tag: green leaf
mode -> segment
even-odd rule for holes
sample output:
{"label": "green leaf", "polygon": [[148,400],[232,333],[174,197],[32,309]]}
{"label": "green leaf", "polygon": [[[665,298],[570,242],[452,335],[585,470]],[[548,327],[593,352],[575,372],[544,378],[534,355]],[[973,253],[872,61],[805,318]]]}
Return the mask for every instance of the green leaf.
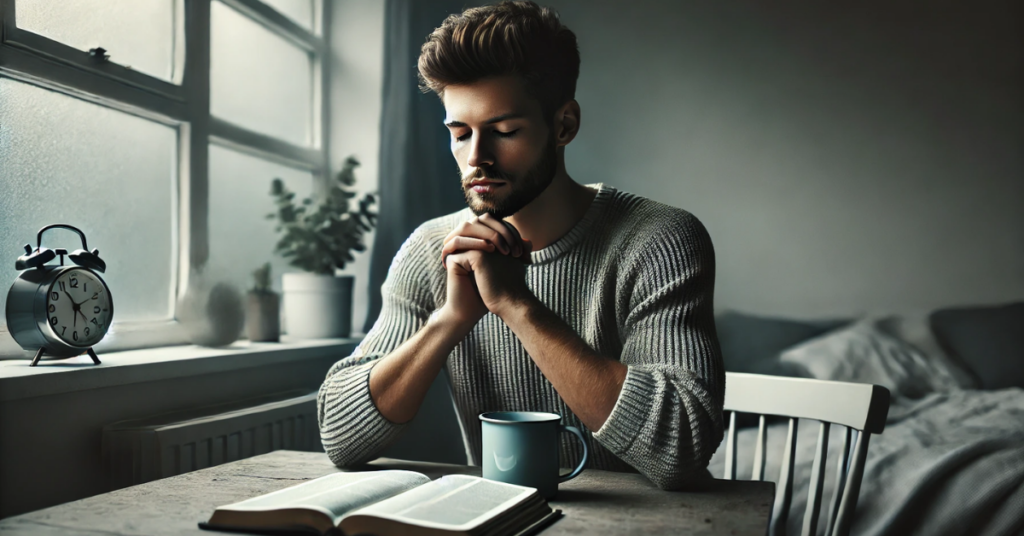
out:
{"label": "green leaf", "polygon": [[292,266],[315,273],[328,274],[354,260],[353,253],[365,251],[364,234],[371,231],[377,225],[377,214],[371,209],[376,202],[375,193],[366,193],[351,206],[350,202],[358,197],[358,193],[352,189],[356,182],[355,169],[361,165],[353,155],[343,161],[342,168],[319,199],[304,198],[298,206],[294,202],[296,194],[288,190],[279,178],[272,181],[271,194],[277,207],[277,214],[268,214],[267,219],[277,219],[280,224],[274,230],[280,235],[274,249],[275,253],[288,260]]}

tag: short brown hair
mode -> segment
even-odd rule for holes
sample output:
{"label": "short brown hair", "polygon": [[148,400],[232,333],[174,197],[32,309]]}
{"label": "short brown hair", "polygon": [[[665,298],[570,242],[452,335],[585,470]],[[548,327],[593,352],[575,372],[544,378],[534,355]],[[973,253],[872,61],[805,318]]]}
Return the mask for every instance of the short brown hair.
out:
{"label": "short brown hair", "polygon": [[557,108],[575,97],[576,82],[579,72],[580,58],[575,34],[561,23],[555,11],[524,0],[505,0],[497,4],[469,9],[462,13],[450,15],[430,34],[422,47],[418,62],[420,88],[425,92],[433,91],[442,98],[446,86],[468,84],[492,76],[518,75],[525,81],[527,91],[538,99],[546,116],[551,116]]}

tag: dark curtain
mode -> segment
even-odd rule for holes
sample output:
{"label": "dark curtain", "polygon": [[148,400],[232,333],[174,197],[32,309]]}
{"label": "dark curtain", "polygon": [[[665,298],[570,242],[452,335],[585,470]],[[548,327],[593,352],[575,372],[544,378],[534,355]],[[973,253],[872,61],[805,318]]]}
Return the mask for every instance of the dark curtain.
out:
{"label": "dark curtain", "polygon": [[465,204],[458,182],[458,168],[450,152],[448,131],[443,127],[444,108],[434,93],[423,94],[418,90],[416,64],[420,48],[431,31],[439,25],[447,15],[462,11],[468,4],[449,0],[387,0],[385,8],[384,72],[379,173],[380,217],[372,252],[370,275],[370,301],[364,331],[369,331],[381,310],[380,289],[394,255],[404,241],[418,225],[429,219],[464,208]]}

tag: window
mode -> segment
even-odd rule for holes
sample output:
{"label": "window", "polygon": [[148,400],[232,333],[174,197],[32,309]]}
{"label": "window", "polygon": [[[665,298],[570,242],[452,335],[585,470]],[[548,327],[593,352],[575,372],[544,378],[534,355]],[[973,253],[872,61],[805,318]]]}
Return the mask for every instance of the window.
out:
{"label": "window", "polygon": [[[114,349],[184,342],[175,322],[175,304],[192,278],[214,274],[244,290],[253,269],[270,260],[278,270],[285,265],[273,256],[273,225],[264,218],[273,206],[268,192],[273,178],[282,178],[293,191],[308,195],[328,173],[324,130],[326,49],[325,0],[5,0],[0,7],[0,254],[7,256],[11,269],[0,269],[0,293],[4,298],[16,275],[12,262],[43,225],[66,222],[81,228],[109,265],[105,277],[117,306],[113,329],[99,349]],[[57,229],[43,239],[53,247],[77,248],[75,235]],[[0,357],[24,354],[10,337],[0,315]]]}

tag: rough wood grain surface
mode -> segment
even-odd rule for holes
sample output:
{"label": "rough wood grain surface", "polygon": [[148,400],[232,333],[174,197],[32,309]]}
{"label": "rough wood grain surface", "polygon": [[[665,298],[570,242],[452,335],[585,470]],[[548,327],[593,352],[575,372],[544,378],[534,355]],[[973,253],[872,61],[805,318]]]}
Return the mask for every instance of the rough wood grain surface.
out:
{"label": "rough wood grain surface", "polygon": [[[108,493],[1,520],[0,534],[45,536],[62,534],[160,536],[165,535],[213,535],[197,528],[197,523],[207,519],[216,507],[277,490],[338,471],[323,453],[278,451],[271,453]],[[672,492],[661,491],[639,474],[587,470],[575,479],[560,486],[558,496],[550,504],[563,510],[565,516],[544,531],[543,536],[586,534],[590,536],[635,534],[764,535],[774,494],[774,484],[763,482],[713,480],[703,483],[692,491]],[[478,467],[378,459],[366,468],[390,468],[415,470],[433,478],[446,474],[479,474]]]}

